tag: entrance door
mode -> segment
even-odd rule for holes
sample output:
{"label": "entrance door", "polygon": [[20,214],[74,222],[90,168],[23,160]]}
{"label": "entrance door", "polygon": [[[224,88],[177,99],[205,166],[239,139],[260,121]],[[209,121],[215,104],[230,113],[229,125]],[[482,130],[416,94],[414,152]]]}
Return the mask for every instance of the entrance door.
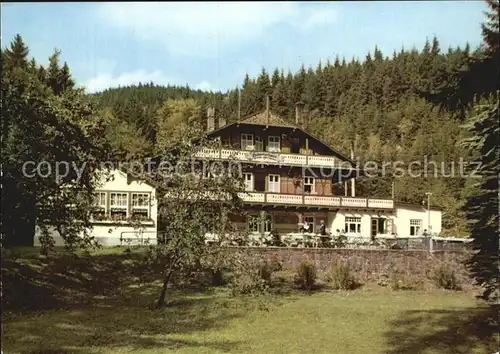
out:
{"label": "entrance door", "polygon": [[272,193],[280,193],[280,176],[278,175],[268,175],[268,191]]}
{"label": "entrance door", "polygon": [[374,239],[377,234],[381,234],[385,233],[385,218],[371,218],[371,238]]}

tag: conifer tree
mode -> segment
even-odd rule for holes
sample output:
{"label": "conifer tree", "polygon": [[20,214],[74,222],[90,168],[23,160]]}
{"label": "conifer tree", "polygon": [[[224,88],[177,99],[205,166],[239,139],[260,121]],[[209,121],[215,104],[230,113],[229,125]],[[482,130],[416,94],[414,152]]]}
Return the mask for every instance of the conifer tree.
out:
{"label": "conifer tree", "polygon": [[67,89],[73,89],[75,85],[75,83],[72,78],[68,64],[67,65],[66,61],[61,69],[60,78],[60,84],[61,88],[63,91]]}
{"label": "conifer tree", "polygon": [[53,91],[56,95],[62,92],[63,89],[62,84],[62,74],[61,69],[59,65],[60,51],[55,49],[53,54],[49,58],[49,65],[47,71],[47,84]]}
{"label": "conifer tree", "polygon": [[28,67],[28,60],[29,50],[20,34],[17,34],[11,43],[9,48],[5,50],[4,55],[5,65],[13,67],[23,68],[24,69]]}
{"label": "conifer tree", "polygon": [[[498,195],[500,172],[500,107],[499,103],[500,92],[498,91],[485,95],[483,90],[483,97],[474,107],[473,113],[466,123],[465,127],[471,135],[462,142],[464,147],[475,152],[481,163],[480,168],[481,179],[474,186],[467,199],[464,210],[469,221],[475,253],[468,263],[470,269],[478,284],[484,288],[483,298],[488,299],[499,299],[499,280],[498,275],[500,264],[498,256],[499,249],[499,200]],[[498,67],[493,71],[492,62],[498,64],[499,52],[498,42],[494,43],[491,39],[499,38],[498,18],[499,10],[499,2],[492,0],[488,2],[491,12],[487,14],[488,22],[483,25],[483,39],[487,47],[485,56],[475,63],[474,67],[475,73],[483,72],[483,77],[494,74]],[[496,23],[491,22],[496,19]]]}
{"label": "conifer tree", "polygon": [[304,92],[307,77],[307,73],[305,68],[302,64],[301,67],[297,74],[294,77],[293,84],[294,82],[293,89],[293,97],[291,98],[294,106],[296,102],[300,102],[302,100],[302,96]]}
{"label": "conifer tree", "polygon": [[274,69],[271,81],[271,85],[273,88],[281,81],[281,77],[280,72],[278,68],[275,68],[275,71]]}
{"label": "conifer tree", "polygon": [[264,109],[266,102],[266,97],[271,95],[272,91],[271,82],[268,74],[264,67],[261,72],[257,80],[256,85],[256,89],[255,93],[257,102],[258,109]]}

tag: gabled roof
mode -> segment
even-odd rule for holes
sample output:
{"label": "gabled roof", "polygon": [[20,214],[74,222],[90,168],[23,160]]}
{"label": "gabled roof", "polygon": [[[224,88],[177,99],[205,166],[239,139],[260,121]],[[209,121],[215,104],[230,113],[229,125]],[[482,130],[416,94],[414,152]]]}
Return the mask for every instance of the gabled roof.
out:
{"label": "gabled roof", "polygon": [[246,118],[239,122],[241,124],[249,124],[262,125],[293,128],[298,128],[297,126],[286,121],[279,116],[271,112],[264,111],[252,115]]}
{"label": "gabled roof", "polygon": [[281,117],[275,114],[271,111],[264,110],[264,111],[248,116],[241,120],[218,128],[213,131],[208,133],[209,137],[229,127],[241,124],[259,125],[281,127],[294,129],[299,130],[311,138],[317,141],[326,147],[330,150],[336,155],[342,159],[355,165],[355,162],[350,159],[338,151],[333,148],[323,141],[317,137],[306,131],[304,129],[297,125],[287,121]]}
{"label": "gabled roof", "polygon": [[[126,179],[127,184],[129,184],[134,181],[139,183],[141,184],[145,184],[153,188],[157,188],[152,184],[143,179],[137,177],[135,173],[132,173],[127,170],[127,168],[122,165],[117,168],[111,169],[108,170],[110,179],[106,178],[107,179],[103,182],[106,183],[114,180],[115,176],[116,175],[120,176],[125,179]],[[103,172],[102,170],[99,172]]]}

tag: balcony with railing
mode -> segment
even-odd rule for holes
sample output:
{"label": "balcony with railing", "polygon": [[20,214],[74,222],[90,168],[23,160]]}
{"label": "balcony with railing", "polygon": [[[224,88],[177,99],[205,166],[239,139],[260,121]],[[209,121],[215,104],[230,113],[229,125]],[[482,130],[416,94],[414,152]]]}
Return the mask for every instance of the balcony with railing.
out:
{"label": "balcony with railing", "polygon": [[329,168],[342,166],[343,169],[349,169],[353,167],[349,164],[345,163],[333,156],[309,155],[263,151],[243,150],[221,149],[210,149],[206,148],[201,150],[194,155],[198,158],[204,159],[227,160],[259,164],[273,164],[291,166],[325,167]]}
{"label": "balcony with railing", "polygon": [[[336,208],[358,208],[381,209],[394,209],[394,201],[389,199],[378,199],[355,197],[328,196],[301,194],[292,194],[265,192],[249,192],[245,191],[237,194],[244,204],[262,205],[266,204],[301,207]],[[194,200],[215,200],[224,199],[223,195],[216,196],[214,193],[206,192],[199,193],[190,195],[187,199]],[[170,197],[174,199],[186,199],[182,194],[174,196],[172,193]],[[169,197],[169,192],[164,196]]]}
{"label": "balcony with railing", "polygon": [[386,209],[394,209],[394,204],[393,200],[387,199],[378,199],[351,197],[328,196],[310,195],[285,194],[281,193],[256,192],[241,192],[238,194],[244,203],[253,204],[293,205],[294,206],[327,207],[336,207]]}

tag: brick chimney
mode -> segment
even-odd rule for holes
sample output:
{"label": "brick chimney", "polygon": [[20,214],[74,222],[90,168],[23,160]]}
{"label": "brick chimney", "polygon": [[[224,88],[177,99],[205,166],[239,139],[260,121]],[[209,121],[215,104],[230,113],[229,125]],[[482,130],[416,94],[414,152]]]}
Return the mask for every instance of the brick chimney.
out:
{"label": "brick chimney", "polygon": [[271,123],[270,122],[270,100],[269,96],[266,96],[266,116],[267,124]]}
{"label": "brick chimney", "polygon": [[218,128],[220,128],[226,125],[226,118],[221,116],[218,119],[218,124],[219,124]]}
{"label": "brick chimney", "polygon": [[303,112],[302,107],[303,109],[303,103],[301,102],[297,102],[295,106],[295,124],[299,126],[302,126],[304,122],[303,121]]}
{"label": "brick chimney", "polygon": [[209,107],[207,110],[207,132],[210,132],[214,130],[215,128],[215,110],[213,107]]}

